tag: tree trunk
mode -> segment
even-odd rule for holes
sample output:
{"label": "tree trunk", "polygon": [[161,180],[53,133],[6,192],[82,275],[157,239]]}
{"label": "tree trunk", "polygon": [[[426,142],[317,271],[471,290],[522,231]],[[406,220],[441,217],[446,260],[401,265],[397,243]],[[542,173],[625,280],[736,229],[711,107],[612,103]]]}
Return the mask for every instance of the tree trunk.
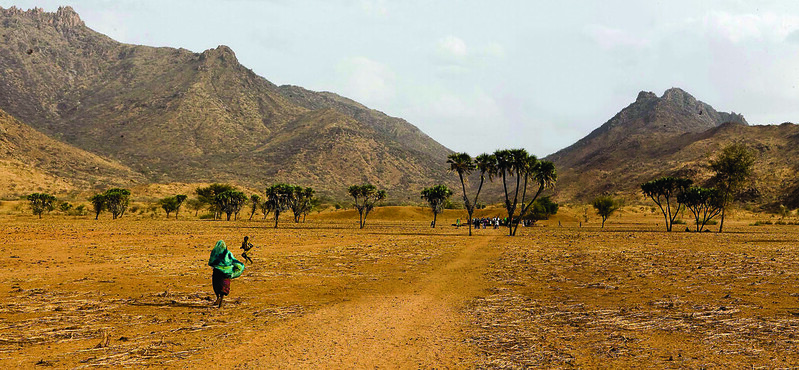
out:
{"label": "tree trunk", "polygon": [[435,228],[436,226],[437,213],[434,212],[434,218],[432,226],[432,228]]}
{"label": "tree trunk", "polygon": [[469,230],[469,236],[472,236],[472,214],[473,213],[469,212],[468,213],[469,216],[467,221]]}

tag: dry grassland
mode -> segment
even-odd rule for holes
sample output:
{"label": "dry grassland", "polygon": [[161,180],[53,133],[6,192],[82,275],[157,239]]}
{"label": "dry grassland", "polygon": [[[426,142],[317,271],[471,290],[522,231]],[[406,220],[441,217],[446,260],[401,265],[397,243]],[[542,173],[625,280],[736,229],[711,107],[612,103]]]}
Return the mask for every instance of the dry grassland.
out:
{"label": "dry grassland", "polygon": [[[305,224],[292,224],[287,217],[275,231],[269,221],[230,221],[170,220],[128,216],[117,220],[47,215],[41,220],[23,214],[0,214],[0,293],[0,364],[3,368],[45,366],[68,368],[128,366],[280,368],[293,367],[346,367],[631,368],[799,367],[799,291],[797,287],[799,226],[749,226],[755,216],[741,215],[725,226],[729,234],[665,232],[656,227],[657,215],[628,212],[609,221],[605,230],[598,230],[595,219],[581,227],[569,211],[542,226],[520,229],[517,238],[504,237],[505,230],[475,230],[475,237],[466,237],[466,229],[448,226],[460,213],[447,212],[433,230],[423,208],[382,208],[369,217],[366,230],[357,230],[357,216],[350,210],[311,215]],[[221,309],[213,308],[207,257],[216,240],[224,239],[235,252],[245,234],[257,245],[244,276],[233,281],[231,294]]]}

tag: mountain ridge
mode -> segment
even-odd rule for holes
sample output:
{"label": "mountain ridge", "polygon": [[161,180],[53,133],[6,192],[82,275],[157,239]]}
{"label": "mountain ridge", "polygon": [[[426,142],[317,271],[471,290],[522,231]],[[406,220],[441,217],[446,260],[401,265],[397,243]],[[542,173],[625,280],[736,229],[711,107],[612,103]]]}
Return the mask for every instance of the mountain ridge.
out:
{"label": "mountain ridge", "polygon": [[[53,14],[39,10],[0,9],[0,37],[7,41],[5,47],[0,46],[0,70],[6,71],[0,79],[0,108],[47,134],[83,149],[127,164],[153,182],[191,182],[236,181],[257,188],[280,180],[316,187],[325,192],[346,195],[346,187],[354,183],[367,182],[378,184],[404,198],[435,182],[451,182],[442,163],[451,151],[404,120],[389,116],[332,93],[320,93],[293,86],[277,86],[239,63],[232,49],[224,45],[198,53],[182,49],[121,44],[88,28],[71,8],[63,7]],[[273,144],[278,142],[305,146],[301,148],[280,148]],[[337,153],[345,159],[326,162],[331,153]],[[302,125],[311,125],[321,131],[299,130]],[[403,174],[399,176],[378,177],[380,173]],[[291,133],[305,137],[287,139]],[[362,155],[367,149],[376,155]]]}
{"label": "mountain ridge", "polygon": [[636,100],[581,140],[547,157],[555,163],[560,174],[556,192],[558,199],[586,202],[601,194],[612,194],[635,202],[645,201],[640,194],[640,183],[662,176],[677,176],[690,178],[702,186],[710,177],[709,160],[726,145],[736,142],[745,144],[756,153],[755,174],[747,186],[749,193],[757,195],[756,202],[769,208],[782,204],[799,206],[799,181],[793,175],[799,168],[799,151],[792,149],[799,146],[799,126],[788,123],[777,125],[749,126],[742,114],[719,112],[679,88],[670,88],[659,98],[653,92],[641,91]]}

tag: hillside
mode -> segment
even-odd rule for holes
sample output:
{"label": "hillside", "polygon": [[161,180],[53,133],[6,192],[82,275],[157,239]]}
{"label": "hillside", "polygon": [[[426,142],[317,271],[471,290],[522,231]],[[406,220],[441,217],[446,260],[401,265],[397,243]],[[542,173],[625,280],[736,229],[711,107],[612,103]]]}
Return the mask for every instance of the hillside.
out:
{"label": "hillside", "polygon": [[559,199],[588,201],[597,195],[605,193],[614,194],[630,199],[641,199],[639,184],[657,177],[668,175],[684,176],[701,183],[709,178],[708,160],[724,146],[733,142],[741,142],[757,151],[756,174],[749,187],[758,189],[761,196],[757,202],[763,204],[796,203],[797,195],[791,196],[799,184],[793,175],[799,167],[796,154],[799,137],[799,127],[791,124],[775,126],[749,126],[741,114],[719,112],[680,89],[672,88],[659,97],[650,92],[641,92],[634,102],[582,140],[546,158],[555,162],[559,172],[557,194]]}
{"label": "hillside", "polygon": [[292,86],[277,86],[238,63],[233,51],[225,46],[196,53],[183,49],[161,48],[122,44],[89,29],[71,8],[63,7],[53,14],[36,9],[25,11],[13,8],[0,10],[0,71],[0,108],[47,134],[83,149],[117,160],[144,174],[150,182],[196,182],[233,181],[247,186],[260,187],[279,181],[288,181],[316,187],[329,193],[343,195],[346,186],[361,182],[380,184],[398,197],[414,194],[422,187],[448,178],[442,164],[450,151],[407,122],[367,108],[358,103],[331,93],[319,93]]}
{"label": "hillside", "polygon": [[110,186],[128,186],[144,180],[143,176],[120,164],[52,139],[15,119],[0,109],[0,197],[44,191],[54,193],[61,193],[93,189],[95,185]]}

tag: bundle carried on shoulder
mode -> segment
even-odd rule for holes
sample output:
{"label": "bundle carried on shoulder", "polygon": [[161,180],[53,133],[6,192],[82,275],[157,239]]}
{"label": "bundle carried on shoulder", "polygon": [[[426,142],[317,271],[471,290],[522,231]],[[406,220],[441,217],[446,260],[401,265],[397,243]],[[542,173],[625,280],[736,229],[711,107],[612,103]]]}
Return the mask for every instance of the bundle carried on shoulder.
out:
{"label": "bundle carried on shoulder", "polygon": [[228,250],[224,241],[219,240],[212,251],[209,260],[208,265],[212,267],[217,271],[232,279],[240,276],[245,268],[244,264],[236,259],[230,251]]}

